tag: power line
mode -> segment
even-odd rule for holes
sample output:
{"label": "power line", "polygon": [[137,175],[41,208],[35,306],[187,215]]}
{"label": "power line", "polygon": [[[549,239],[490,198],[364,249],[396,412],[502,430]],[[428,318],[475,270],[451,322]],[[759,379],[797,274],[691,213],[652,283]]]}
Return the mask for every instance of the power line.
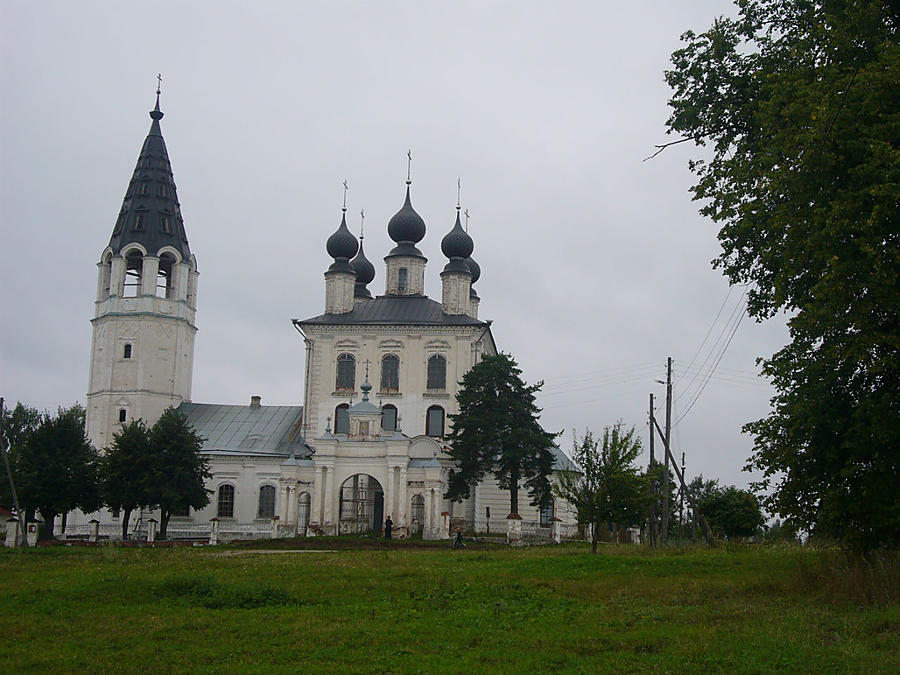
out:
{"label": "power line", "polygon": [[[700,397],[722,359],[733,339],[742,320],[746,313],[744,310],[746,306],[743,302],[740,306],[741,311],[732,329],[727,341],[721,350],[715,363],[698,391],[682,415],[676,420],[675,425],[679,424],[682,419],[687,416],[694,405]],[[746,293],[746,287],[742,297],[742,301]]]}

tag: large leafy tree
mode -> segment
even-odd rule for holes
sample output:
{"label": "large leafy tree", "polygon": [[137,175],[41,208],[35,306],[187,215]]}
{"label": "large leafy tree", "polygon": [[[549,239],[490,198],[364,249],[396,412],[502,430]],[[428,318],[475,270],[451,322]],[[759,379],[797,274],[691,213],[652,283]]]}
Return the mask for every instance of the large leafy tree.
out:
{"label": "large leafy tree", "polygon": [[521,372],[511,355],[502,354],[486,357],[472,368],[463,378],[456,397],[460,413],[450,416],[453,427],[447,438],[450,445],[449,455],[457,465],[451,474],[446,498],[457,501],[468,498],[472,487],[490,472],[503,490],[510,491],[510,515],[518,515],[520,488],[524,487],[531,499],[530,504],[543,507],[551,503],[552,493],[549,479],[554,461],[552,450],[557,434],[546,432],[539,423],[540,410],[535,403],[535,395],[543,384],[526,385],[521,376]]}
{"label": "large leafy tree", "polygon": [[62,514],[62,529],[66,528],[66,514],[77,507],[85,511],[95,511],[101,504],[99,484],[99,456],[85,436],[85,410],[77,404],[67,409],[61,407],[56,415],[44,414],[38,427],[26,435],[16,466],[16,487],[22,507],[27,513],[38,509],[45,522],[46,531],[51,533],[55,517]]}
{"label": "large leafy tree", "polygon": [[697,505],[698,509],[706,518],[714,533],[718,535],[724,535],[729,538],[750,537],[762,533],[765,522],[757,497],[749,491],[739,489],[734,486],[721,487],[717,481],[704,481],[701,476],[690,483],[693,489],[696,485]]}
{"label": "large leafy tree", "polygon": [[720,225],[722,252],[715,262],[734,284],[748,284],[748,313],[760,321],[783,311],[789,315],[790,343],[763,363],[762,372],[771,378],[777,390],[770,415],[744,427],[756,437],[748,468],[760,470],[766,506],[803,528],[838,537],[860,550],[881,544],[900,544],[900,343],[900,11],[897,3],[875,0],[737,0],[738,16],[718,20],[705,33],[686,33],[665,77],[673,90],[669,131],[706,148],[690,165],[696,175],[695,198],[704,202],[701,212]]}
{"label": "large leafy tree", "polygon": [[127,539],[129,522],[132,511],[139,508],[151,506],[154,498],[149,481],[155,474],[154,465],[156,461],[151,445],[150,430],[141,419],[134,419],[113,434],[112,442],[101,461],[102,491],[105,504],[111,508],[122,509],[122,539]]}
{"label": "large leafy tree", "polygon": [[592,551],[596,554],[600,527],[612,524],[617,534],[622,527],[642,522],[648,514],[650,503],[647,476],[641,474],[635,463],[641,452],[641,442],[634,428],[626,429],[621,421],[610,427],[604,427],[602,439],[595,439],[591,431],[587,430],[581,440],[575,438],[573,442],[573,460],[580,470],[561,472],[553,488],[557,495],[575,507],[579,523],[591,525],[592,537],[591,541]]}
{"label": "large leafy tree", "polygon": [[168,408],[150,430],[150,445],[154,459],[147,474],[145,499],[160,509],[160,538],[166,538],[168,522],[173,514],[185,511],[189,508],[202,508],[210,502],[209,492],[205,487],[205,480],[211,476],[207,460],[201,453],[205,439],[196,433],[184,414],[173,408]]}
{"label": "large leafy tree", "polygon": [[[18,402],[14,408],[8,409],[4,406],[2,424],[2,439],[0,439],[0,451],[7,451],[7,458],[14,480],[18,469],[18,463],[26,440],[41,424],[41,414],[37,409]],[[8,476],[4,467],[0,481],[0,505],[11,509],[14,505]]]}

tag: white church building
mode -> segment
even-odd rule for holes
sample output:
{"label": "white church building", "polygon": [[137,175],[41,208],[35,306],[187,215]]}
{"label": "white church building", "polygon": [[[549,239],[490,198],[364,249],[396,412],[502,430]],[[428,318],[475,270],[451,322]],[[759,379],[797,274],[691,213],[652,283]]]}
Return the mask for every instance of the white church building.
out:
{"label": "white church building", "polygon": [[[354,533],[379,529],[389,515],[399,536],[448,537],[451,525],[504,532],[510,497],[492,479],[479,484],[462,504],[444,500],[451,463],[444,443],[461,378],[484,356],[497,354],[490,322],[479,318],[479,298],[473,286],[482,272],[472,256],[473,240],[461,225],[458,204],[455,224],[440,242],[447,261],[440,273],[442,290],[440,302],[424,294],[427,261],[417,246],[426,235],[426,223],[413,207],[407,175],[405,203],[386,225],[395,245],[384,258],[384,289],[380,296],[369,290],[377,271],[363,251],[363,238],[350,233],[344,216],[325,244],[332,261],[325,274],[325,312],[292,322],[306,352],[302,406],[267,406],[255,395],[243,406],[191,401],[192,370],[198,299],[198,263],[189,245],[160,123],[159,92],[151,123],[109,242],[100,255],[87,400],[87,435],[102,451],[122,423],[137,417],[152,425],[167,407],[176,406],[204,439],[212,475],[207,484],[212,499],[205,509],[176,515],[169,523],[170,533],[214,526],[235,536]],[[537,528],[549,527],[554,517],[573,524],[574,516],[564,503],[539,512],[523,493],[518,510],[523,520]],[[112,534],[119,529],[118,514],[107,510],[99,514],[69,516],[70,530],[83,528],[88,517],[97,517]],[[563,452],[556,450],[556,470],[575,468]]]}

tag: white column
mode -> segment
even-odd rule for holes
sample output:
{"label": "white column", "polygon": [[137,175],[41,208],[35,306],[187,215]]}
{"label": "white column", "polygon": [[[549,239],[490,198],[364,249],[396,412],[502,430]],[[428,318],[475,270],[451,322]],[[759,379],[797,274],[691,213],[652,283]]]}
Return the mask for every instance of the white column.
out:
{"label": "white column", "polygon": [[394,493],[393,485],[394,479],[394,469],[392,466],[388,465],[385,485],[383,486],[384,510],[384,516],[385,520],[388,516],[395,517],[393,499]]}
{"label": "white column", "polygon": [[324,515],[324,522],[335,524],[333,519],[334,485],[334,466],[329,466],[325,475]]}
{"label": "white column", "polygon": [[142,282],[140,295],[147,296],[152,296],[156,294],[156,288],[159,265],[159,258],[152,255],[148,255],[143,257],[142,274]]}
{"label": "white column", "polygon": [[287,514],[285,523],[288,524],[288,523],[292,524],[296,523],[297,509],[297,489],[296,485],[289,485],[288,490],[288,497]]}
{"label": "white column", "polygon": [[316,467],[314,493],[311,500],[311,521],[320,524],[324,522],[323,508],[324,490],[324,467]]}
{"label": "white column", "polygon": [[410,526],[408,515],[409,502],[407,484],[407,470],[405,466],[401,466],[399,479],[398,494],[399,518],[397,522],[399,526]]}
{"label": "white column", "polygon": [[288,489],[286,484],[282,483],[280,486],[279,505],[279,519],[281,523],[285,523],[287,519],[288,496]]}

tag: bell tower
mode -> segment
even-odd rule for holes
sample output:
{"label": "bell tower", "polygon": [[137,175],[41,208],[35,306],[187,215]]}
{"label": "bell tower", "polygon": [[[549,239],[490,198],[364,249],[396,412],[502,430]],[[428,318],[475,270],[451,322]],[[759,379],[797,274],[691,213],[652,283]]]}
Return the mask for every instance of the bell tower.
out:
{"label": "bell tower", "polygon": [[154,423],[166,408],[190,400],[194,344],[198,273],[196,259],[189,248],[171,167],[160,125],[163,114],[160,110],[158,87],[155,108],[150,112],[151,128],[144,142],[108,245],[103,251],[98,266],[98,275],[87,400],[87,435],[98,449],[106,448],[121,423],[139,417],[149,424]]}

